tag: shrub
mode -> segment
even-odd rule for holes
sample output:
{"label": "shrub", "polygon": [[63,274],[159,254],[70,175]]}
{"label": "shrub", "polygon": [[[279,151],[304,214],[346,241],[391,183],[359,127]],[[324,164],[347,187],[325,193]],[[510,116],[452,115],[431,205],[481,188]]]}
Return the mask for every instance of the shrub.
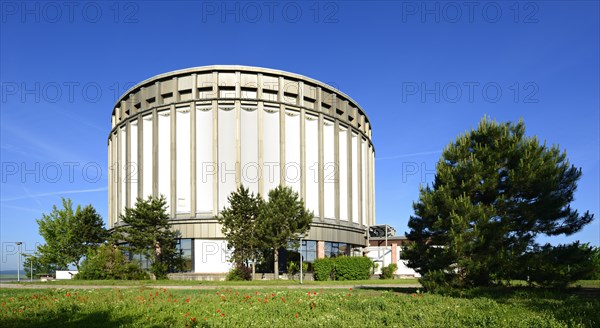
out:
{"label": "shrub", "polygon": [[588,279],[593,276],[595,270],[593,257],[594,249],[587,244],[579,244],[579,241],[572,244],[553,246],[549,244],[540,247],[527,255],[528,259],[527,264],[529,269],[527,271],[531,281],[541,286],[547,287],[562,288],[566,287],[568,284],[577,280]]}
{"label": "shrub", "polygon": [[137,262],[129,262],[118,247],[104,244],[95,249],[90,250],[86,258],[81,265],[75,279],[86,279],[103,280],[107,279],[128,280],[141,280],[149,278],[148,274],[142,270]]}
{"label": "shrub", "polygon": [[316,260],[313,265],[315,280],[321,281],[328,280],[364,280],[369,279],[373,263],[368,257],[352,257],[342,256],[335,258],[325,258]]}
{"label": "shrub", "polygon": [[250,268],[249,267],[241,266],[236,266],[230,270],[226,277],[227,282],[228,281],[238,281],[251,280],[252,278],[252,272]]}
{"label": "shrub", "polygon": [[323,259],[318,259],[314,261],[313,267],[314,271],[314,279],[318,281],[334,280],[335,272],[334,259],[330,258],[321,258]]}
{"label": "shrub", "polygon": [[382,272],[380,276],[380,279],[393,279],[394,277],[394,273],[397,269],[398,268],[397,264],[393,263],[392,263],[387,266],[382,268]]}
{"label": "shrub", "polygon": [[335,280],[366,280],[370,278],[370,273],[372,266],[372,261],[367,257],[354,257],[342,256],[334,259],[335,273]]}
{"label": "shrub", "polygon": [[290,280],[293,278],[293,274],[294,275],[299,271],[298,269],[298,265],[293,261],[289,261],[287,264],[287,274]]}

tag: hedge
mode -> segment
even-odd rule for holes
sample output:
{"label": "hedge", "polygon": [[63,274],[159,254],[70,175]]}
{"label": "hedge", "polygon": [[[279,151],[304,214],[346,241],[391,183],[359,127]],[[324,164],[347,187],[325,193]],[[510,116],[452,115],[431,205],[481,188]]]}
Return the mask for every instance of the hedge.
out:
{"label": "hedge", "polygon": [[314,277],[316,281],[333,280],[364,280],[369,279],[373,263],[368,257],[353,257],[341,256],[343,257],[318,259],[314,263]]}

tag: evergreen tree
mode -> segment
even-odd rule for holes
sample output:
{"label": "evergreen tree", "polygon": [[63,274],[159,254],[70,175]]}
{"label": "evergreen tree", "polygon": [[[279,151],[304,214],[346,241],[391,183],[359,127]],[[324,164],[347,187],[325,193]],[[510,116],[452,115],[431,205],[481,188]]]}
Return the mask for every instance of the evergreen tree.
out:
{"label": "evergreen tree", "polygon": [[525,123],[497,123],[484,117],[476,130],[471,130],[446,147],[436,167],[436,175],[432,186],[421,187],[419,201],[413,204],[415,215],[410,218],[407,236],[413,243],[404,253],[404,258],[409,259],[409,266],[416,269],[420,274],[441,277],[465,285],[484,285],[509,279],[517,272],[521,257],[535,246],[535,238],[540,235],[550,236],[575,233],[594,218],[587,212],[581,215],[569,206],[582,173],[568,162],[565,151],[561,152],[557,146],[549,147],[539,142],[536,137],[525,137]]}
{"label": "evergreen tree", "polygon": [[261,243],[260,237],[257,233],[257,222],[260,207],[262,206],[262,201],[261,197],[250,192],[248,188],[241,186],[236,191],[231,193],[228,197],[229,207],[223,209],[217,218],[222,227],[222,231],[227,241],[228,248],[233,249],[232,260],[240,270],[247,268],[250,261],[252,262],[252,272],[254,275],[255,263],[260,253]]}
{"label": "evergreen tree", "polygon": [[134,208],[125,208],[125,213],[120,215],[120,219],[125,225],[117,228],[113,237],[114,241],[125,242],[129,250],[137,254],[145,255],[151,259],[151,271],[157,279],[164,279],[171,268],[180,269],[182,264],[181,257],[177,252],[176,248],[177,242],[177,233],[171,230],[168,223],[169,219],[167,212],[166,198],[162,195],[158,198],[150,196],[146,199],[138,198]]}
{"label": "evergreen tree", "polygon": [[279,274],[279,254],[278,250],[289,245],[288,241],[297,242],[299,236],[309,231],[313,217],[313,213],[306,210],[303,201],[299,198],[298,194],[289,187],[279,186],[269,192],[269,200],[261,207],[259,217],[259,229],[262,240],[267,245],[274,251],[274,271],[276,279]]}

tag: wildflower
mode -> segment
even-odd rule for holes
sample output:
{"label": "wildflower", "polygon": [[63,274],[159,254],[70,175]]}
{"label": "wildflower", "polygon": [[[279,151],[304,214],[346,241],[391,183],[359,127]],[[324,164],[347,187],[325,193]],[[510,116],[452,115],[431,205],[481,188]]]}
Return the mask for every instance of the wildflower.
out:
{"label": "wildflower", "polygon": [[223,313],[221,313],[221,316],[224,317],[226,315]]}
{"label": "wildflower", "polygon": [[71,293],[70,292],[66,294],[67,297],[71,297]]}
{"label": "wildflower", "polygon": [[283,297],[281,298],[283,302],[285,302],[285,298]]}
{"label": "wildflower", "polygon": [[219,309],[218,308],[217,313],[220,313],[222,311]]}
{"label": "wildflower", "polygon": [[191,320],[192,322],[196,322],[197,318],[196,320],[196,317],[192,317]]}
{"label": "wildflower", "polygon": [[295,317],[298,318],[299,316],[298,312],[297,314],[296,312]]}
{"label": "wildflower", "polygon": [[186,303],[189,303],[190,302],[190,298],[189,296],[186,300]]}
{"label": "wildflower", "polygon": [[348,289],[351,291],[354,289],[351,287]]}

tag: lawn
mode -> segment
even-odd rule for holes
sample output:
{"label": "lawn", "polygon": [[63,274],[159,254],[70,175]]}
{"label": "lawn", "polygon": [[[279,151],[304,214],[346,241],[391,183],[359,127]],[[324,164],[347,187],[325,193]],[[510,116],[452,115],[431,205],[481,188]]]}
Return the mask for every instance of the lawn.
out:
{"label": "lawn", "polygon": [[299,290],[268,287],[257,290],[238,289],[234,287],[209,290],[183,290],[148,288],[108,289],[79,290],[74,288],[34,290],[30,289],[0,289],[0,327],[25,327],[33,326],[56,327],[98,327],[117,326],[140,327],[246,327],[250,326],[267,327],[383,327],[388,326],[451,327],[475,326],[480,327],[595,327],[600,326],[600,301],[597,296],[579,296],[576,291],[560,292],[537,289],[518,288],[471,291],[454,296],[446,296],[416,293],[414,289],[399,286],[387,291],[376,287],[333,289],[322,289],[316,286],[308,290]]}
{"label": "lawn", "polygon": [[[32,283],[25,281],[20,284],[47,285],[64,285],[79,286],[83,285],[100,286],[197,286],[258,286],[300,286],[299,280],[266,280],[244,281],[208,281],[176,280],[56,280],[49,282],[43,282],[35,281]],[[376,285],[383,284],[387,285],[391,284],[396,285],[410,285],[419,284],[418,279],[400,279],[388,280],[375,279],[371,280],[337,281],[303,281],[303,285],[313,286],[348,285],[354,286],[365,285]]]}

